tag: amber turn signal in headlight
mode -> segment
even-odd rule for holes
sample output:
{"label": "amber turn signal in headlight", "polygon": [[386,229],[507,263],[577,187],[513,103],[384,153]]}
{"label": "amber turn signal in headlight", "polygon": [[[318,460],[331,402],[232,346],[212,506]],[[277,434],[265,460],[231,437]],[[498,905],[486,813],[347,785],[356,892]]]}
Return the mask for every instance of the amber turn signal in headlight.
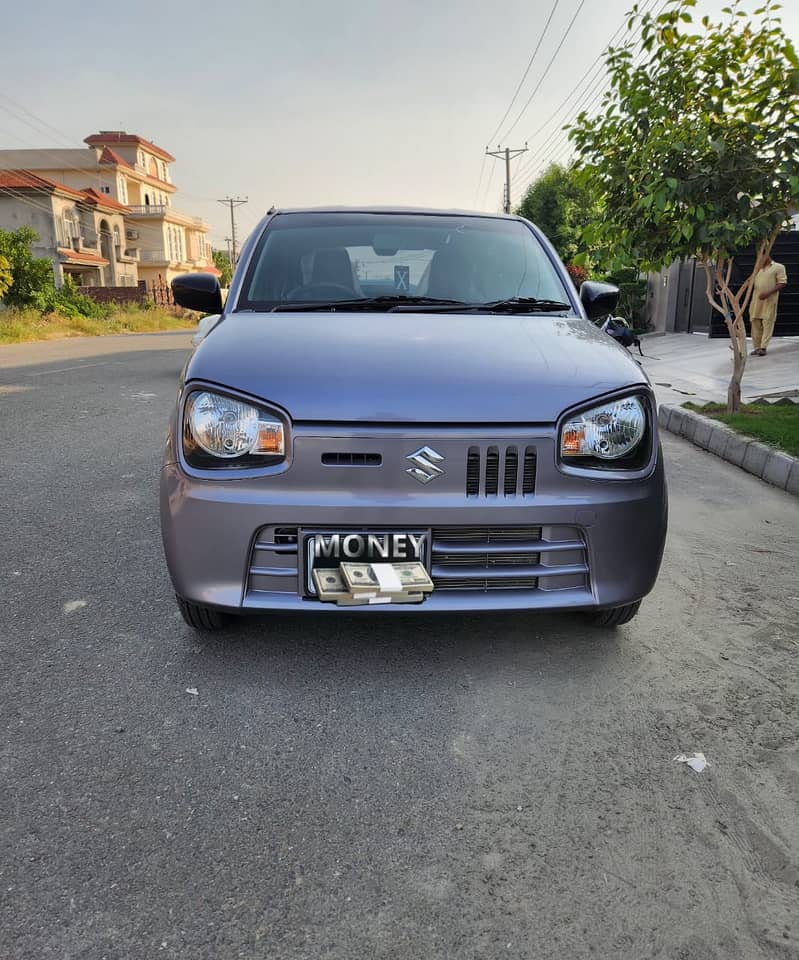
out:
{"label": "amber turn signal in headlight", "polygon": [[560,451],[562,458],[589,457],[607,461],[617,460],[631,454],[643,439],[646,429],[646,415],[642,401],[636,395],[610,402],[576,415],[564,424],[561,431]]}
{"label": "amber turn signal in headlight", "polygon": [[265,411],[255,406],[231,397],[209,391],[201,391],[192,394],[186,405],[185,418],[184,443],[194,444],[207,454],[227,461],[250,456],[285,456],[284,426]]}

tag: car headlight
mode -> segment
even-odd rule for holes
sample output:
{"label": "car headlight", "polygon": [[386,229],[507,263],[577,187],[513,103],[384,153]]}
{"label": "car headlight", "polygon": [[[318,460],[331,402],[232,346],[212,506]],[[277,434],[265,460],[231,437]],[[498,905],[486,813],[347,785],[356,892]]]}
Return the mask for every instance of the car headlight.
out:
{"label": "car headlight", "polygon": [[235,467],[263,465],[282,459],[285,455],[285,432],[283,423],[264,409],[229,396],[209,391],[199,391],[191,394],[186,404],[184,414],[183,444],[185,457],[191,465],[201,467]]}
{"label": "car headlight", "polygon": [[610,463],[630,457],[640,445],[647,431],[647,417],[643,402],[636,395],[609,402],[572,416],[561,428],[560,451],[562,459],[574,462],[577,458],[602,461]]}

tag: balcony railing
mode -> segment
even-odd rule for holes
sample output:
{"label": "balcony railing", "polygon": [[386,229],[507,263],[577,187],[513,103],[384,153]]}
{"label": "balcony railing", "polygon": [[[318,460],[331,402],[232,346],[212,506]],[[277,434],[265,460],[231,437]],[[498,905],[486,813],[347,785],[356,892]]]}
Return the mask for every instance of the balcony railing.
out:
{"label": "balcony railing", "polygon": [[166,205],[158,205],[150,204],[148,205],[131,205],[128,209],[131,216],[164,216],[171,208]]}
{"label": "balcony railing", "polygon": [[160,262],[162,263],[171,261],[164,251],[160,251],[140,250],[140,260],[143,262]]}

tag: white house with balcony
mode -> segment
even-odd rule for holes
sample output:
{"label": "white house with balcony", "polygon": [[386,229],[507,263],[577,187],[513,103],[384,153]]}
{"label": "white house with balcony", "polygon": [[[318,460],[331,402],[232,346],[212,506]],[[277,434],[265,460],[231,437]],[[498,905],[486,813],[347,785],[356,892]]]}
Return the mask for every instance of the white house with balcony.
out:
{"label": "white house with balcony", "polygon": [[182,212],[173,207],[172,199],[178,189],[172,182],[170,167],[175,158],[164,149],[137,135],[119,131],[101,131],[85,138],[87,149],[62,149],[0,150],[0,169],[22,169],[39,175],[70,189],[94,193],[124,207],[124,236],[121,240],[121,248],[136,261],[138,277],[152,284],[167,284],[177,274],[195,271],[219,273],[213,265],[211,245],[208,240],[208,224],[200,218]]}

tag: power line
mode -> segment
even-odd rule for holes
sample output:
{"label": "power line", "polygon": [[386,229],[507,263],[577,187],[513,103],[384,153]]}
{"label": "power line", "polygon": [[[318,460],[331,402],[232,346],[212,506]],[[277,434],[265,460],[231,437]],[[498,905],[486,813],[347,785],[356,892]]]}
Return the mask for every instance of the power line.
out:
{"label": "power line", "polygon": [[477,187],[475,191],[473,203],[472,205],[474,209],[477,209],[478,202],[486,163],[486,155],[484,152],[482,159]]}
{"label": "power line", "polygon": [[[480,205],[482,209],[490,193],[490,190],[494,175],[496,167],[493,165],[491,165],[490,171],[485,193],[483,196],[483,199]],[[488,156],[484,153],[484,159]]]}
{"label": "power line", "polygon": [[[592,73],[588,88],[582,95],[583,99],[571,112],[562,126],[553,130],[544,142],[532,152],[530,156],[516,172],[513,181],[514,186],[523,178],[528,177],[559,153],[563,152],[562,148],[568,143],[569,133],[562,127],[574,120],[580,112],[587,112],[600,100],[607,88],[607,77],[602,75],[602,66],[596,67],[619,36],[625,30],[626,19],[610,39],[603,50],[589,67],[583,76],[561,104],[539,128],[530,139],[535,139],[558,115]],[[640,13],[655,6],[658,0],[647,0]],[[663,0],[657,13],[666,7],[668,0]],[[595,94],[589,102],[591,94]],[[546,150],[551,143],[551,149]],[[637,59],[641,60],[642,54]]]}
{"label": "power line", "polygon": [[[560,114],[565,113],[564,108],[588,79],[588,88],[584,94],[584,98],[588,97],[603,84],[607,78],[603,75],[602,59],[618,38],[623,33],[628,22],[626,17],[606,44],[603,50],[588,68],[569,94],[559,106],[528,140],[534,141],[541,132]],[[517,171],[514,177],[514,183],[534,169],[536,159],[548,145],[561,131],[556,129],[547,138],[542,145],[536,148],[534,152]],[[590,105],[580,106],[567,117],[570,122],[582,109],[589,109],[596,99]],[[641,11],[643,13],[655,4],[658,0],[647,0]],[[666,0],[661,5],[661,10],[668,4]]]}
{"label": "power line", "polygon": [[543,30],[534,49],[533,53],[511,99],[505,113],[496,128],[488,138],[487,142],[492,143],[495,137],[499,132],[510,112],[527,77],[540,48],[558,6],[560,0],[555,0],[551,9]]}
{"label": "power line", "polygon": [[581,10],[585,3],[585,0],[580,0],[579,4],[565,32],[538,82],[529,97],[524,106],[511,126],[506,132],[505,139],[510,135],[525,113],[542,85],[559,54],[562,47],[568,37],[575,22]]}

